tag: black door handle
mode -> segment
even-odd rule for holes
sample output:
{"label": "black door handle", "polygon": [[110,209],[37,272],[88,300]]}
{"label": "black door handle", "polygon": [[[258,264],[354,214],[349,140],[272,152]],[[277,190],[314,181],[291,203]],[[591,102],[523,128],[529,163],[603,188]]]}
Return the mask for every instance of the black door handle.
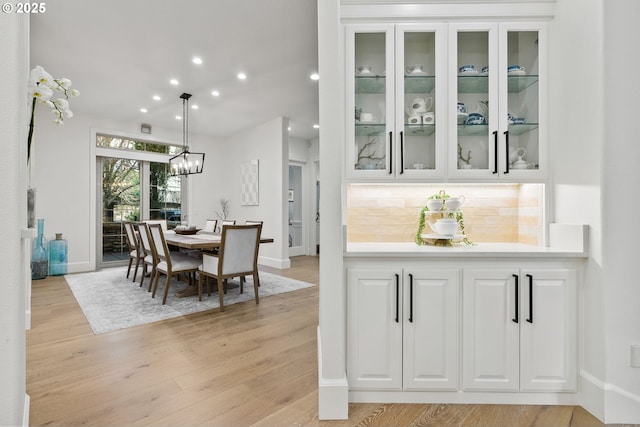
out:
{"label": "black door handle", "polygon": [[509,132],[508,130],[504,132],[505,138],[505,144],[506,148],[505,152],[506,168],[504,174],[508,174],[509,172]]}
{"label": "black door handle", "polygon": [[410,298],[409,311],[410,311],[409,316],[409,322],[413,323],[413,275],[409,274],[410,283],[409,288],[409,294]]}
{"label": "black door handle", "polygon": [[526,319],[527,322],[532,323],[533,323],[533,276],[529,274],[525,275],[527,276],[529,283],[529,318]]}
{"label": "black door handle", "polygon": [[396,311],[395,322],[398,323],[399,323],[399,275],[397,274],[395,274],[396,280]]}
{"label": "black door handle", "polygon": [[494,138],[494,169],[492,173],[495,174],[499,173],[498,172],[498,132],[497,130],[493,132]]}
{"label": "black door handle", "polygon": [[519,310],[518,312],[519,306],[519,295],[518,297],[519,289],[519,276],[515,274],[512,275],[515,279],[515,296],[514,301],[515,299],[515,317],[511,320],[514,321],[512,322],[519,323]]}
{"label": "black door handle", "polygon": [[403,131],[401,131],[400,134],[400,163],[401,161],[400,170],[400,174],[403,174],[404,172],[404,148]]}
{"label": "black door handle", "polygon": [[389,134],[389,174],[391,175],[393,172],[393,132],[390,131]]}

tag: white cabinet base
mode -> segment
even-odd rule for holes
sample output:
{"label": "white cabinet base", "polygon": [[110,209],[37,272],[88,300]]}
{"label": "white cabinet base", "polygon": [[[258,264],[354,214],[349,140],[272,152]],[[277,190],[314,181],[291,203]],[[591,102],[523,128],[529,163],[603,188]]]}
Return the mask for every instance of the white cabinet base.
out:
{"label": "white cabinet base", "polygon": [[349,392],[349,403],[374,403],[378,402],[393,403],[422,403],[426,404],[433,403],[458,404],[515,404],[538,405],[579,405],[579,397],[578,393],[533,393],[519,392],[515,393],[503,392],[437,392],[415,391],[379,391],[360,390]]}

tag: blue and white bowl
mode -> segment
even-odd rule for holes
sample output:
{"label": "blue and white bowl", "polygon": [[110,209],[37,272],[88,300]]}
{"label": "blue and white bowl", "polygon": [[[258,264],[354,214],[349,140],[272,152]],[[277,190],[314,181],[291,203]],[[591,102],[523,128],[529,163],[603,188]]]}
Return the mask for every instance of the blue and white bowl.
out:
{"label": "blue and white bowl", "polygon": [[488,74],[489,72],[489,66],[484,66],[483,68],[482,66],[481,73],[484,74]]}
{"label": "blue and white bowl", "polygon": [[513,64],[513,65],[508,66],[508,73],[511,74],[521,75],[526,73],[526,71],[525,67],[523,67],[517,64]]}
{"label": "blue and white bowl", "polygon": [[526,118],[522,117],[512,117],[511,120],[513,124],[526,124],[527,122]]}
{"label": "blue and white bowl", "polygon": [[459,68],[459,73],[463,74],[466,73],[471,73],[478,72],[473,64],[467,64],[469,65],[464,65],[460,67]]}
{"label": "blue and white bowl", "polygon": [[486,120],[485,118],[482,114],[478,113],[470,113],[468,117],[465,122],[465,124],[470,125],[482,125],[486,124]]}

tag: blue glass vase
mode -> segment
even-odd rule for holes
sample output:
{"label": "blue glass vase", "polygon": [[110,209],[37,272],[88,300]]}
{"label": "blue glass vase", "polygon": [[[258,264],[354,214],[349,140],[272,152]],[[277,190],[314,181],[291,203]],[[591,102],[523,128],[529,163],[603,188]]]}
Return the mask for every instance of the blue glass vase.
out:
{"label": "blue glass vase", "polygon": [[31,265],[32,279],[37,280],[46,278],[48,273],[48,253],[45,244],[45,240],[43,235],[44,225],[44,219],[37,219],[37,228],[38,232],[36,240],[35,240],[32,248]]}
{"label": "blue glass vase", "polygon": [[56,239],[49,241],[49,275],[52,276],[67,274],[67,241],[62,238],[62,233],[56,233]]}

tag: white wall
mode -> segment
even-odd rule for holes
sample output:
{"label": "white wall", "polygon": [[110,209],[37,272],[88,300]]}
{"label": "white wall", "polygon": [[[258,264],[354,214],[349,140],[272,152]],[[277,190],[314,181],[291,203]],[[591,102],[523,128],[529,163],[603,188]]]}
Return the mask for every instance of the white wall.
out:
{"label": "white wall", "polygon": [[[274,243],[260,245],[260,263],[278,268],[287,268],[291,265],[288,256],[287,196],[288,170],[288,118],[278,118],[226,139],[217,152],[210,154],[221,159],[220,168],[221,185],[213,197],[217,201],[222,196],[230,201],[229,218],[241,223],[247,220],[263,220],[262,236],[274,238]],[[259,206],[240,206],[240,163],[255,159],[259,159]]]}
{"label": "white wall", "polygon": [[[3,243],[0,248],[0,328],[0,425],[28,425],[28,398],[25,385],[26,381],[25,305],[26,291],[25,283],[30,278],[25,274],[30,259],[21,257],[23,246],[21,235],[26,226],[26,149],[28,116],[25,102],[28,71],[28,15],[2,13],[0,17],[0,57],[3,61],[0,88],[3,94],[0,100],[0,128],[2,132],[2,150],[4,167],[0,168],[0,181],[2,185],[2,202],[0,206],[0,215],[4,221],[0,236]],[[23,247],[28,250],[28,243]]]}
{"label": "white wall", "polygon": [[[634,187],[640,180],[640,169],[629,164],[640,155],[640,146],[635,130],[640,89],[629,71],[640,67],[640,61],[635,53],[640,35],[637,24],[640,14],[640,3],[633,0],[557,0],[556,16],[551,26],[550,88],[551,148],[553,183],[554,219],[558,222],[587,223],[590,227],[590,255],[579,291],[581,398],[584,407],[607,423],[640,422],[640,369],[629,367],[630,344],[640,344],[640,312],[635,303],[640,300],[640,290],[630,268],[640,260],[638,246],[640,229],[629,225],[630,213],[640,210],[640,200]],[[621,199],[625,201],[620,209],[612,209]]]}

